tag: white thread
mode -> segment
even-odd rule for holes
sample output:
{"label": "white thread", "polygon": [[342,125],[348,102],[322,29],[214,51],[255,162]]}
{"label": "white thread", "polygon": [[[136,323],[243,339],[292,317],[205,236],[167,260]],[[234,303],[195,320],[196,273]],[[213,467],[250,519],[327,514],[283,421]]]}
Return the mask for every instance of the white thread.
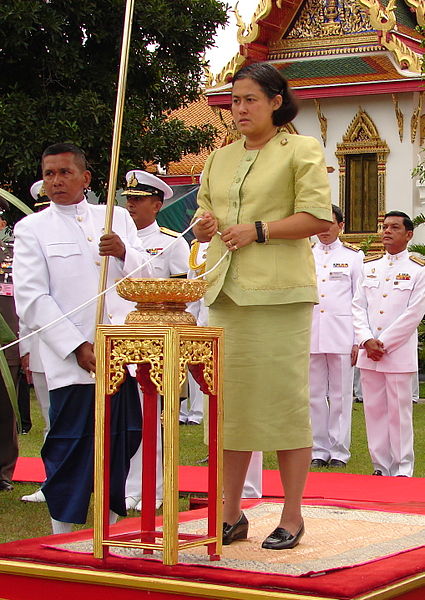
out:
{"label": "white thread", "polygon": [[[14,341],[4,346],[0,347],[0,351],[3,351],[45,330],[92,303],[100,297],[113,289],[119,284],[136,272],[152,262],[157,256],[159,256],[174,244],[178,239],[182,237],[196,225],[203,218],[199,217],[185,230],[174,239],[154,256],[141,265],[135,268],[124,277],[119,280],[106,289],[77,307],[59,317],[53,321],[30,333],[25,336]],[[227,250],[226,254],[219,260],[213,268],[208,271],[208,273],[218,267],[229,251]],[[216,232],[220,235],[222,233]]]}
{"label": "white thread", "polygon": [[226,250],[226,252],[213,267],[204,273],[197,276],[193,278],[195,280],[205,276],[217,268],[230,252],[229,250]]}

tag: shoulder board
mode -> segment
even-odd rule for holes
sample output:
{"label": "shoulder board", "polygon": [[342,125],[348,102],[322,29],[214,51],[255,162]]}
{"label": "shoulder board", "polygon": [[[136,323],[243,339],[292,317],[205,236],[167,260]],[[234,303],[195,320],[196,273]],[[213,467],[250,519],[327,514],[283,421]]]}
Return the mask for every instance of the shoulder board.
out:
{"label": "shoulder board", "polygon": [[356,252],[358,252],[360,251],[360,247],[357,246],[344,241],[342,244],[345,248],[347,248]]}
{"label": "shoulder board", "polygon": [[377,254],[373,255],[366,255],[363,261],[365,263],[373,261],[380,259],[385,255],[381,254]]}
{"label": "shoulder board", "polygon": [[414,255],[409,255],[410,260],[411,260],[416,263],[420,265],[421,266],[425,266],[425,259],[420,257],[418,257]]}
{"label": "shoulder board", "polygon": [[316,242],[311,242],[311,248],[314,248],[316,244]]}
{"label": "shoulder board", "polygon": [[176,232],[165,227],[160,227],[160,231],[165,234],[174,237],[179,237],[180,233]]}

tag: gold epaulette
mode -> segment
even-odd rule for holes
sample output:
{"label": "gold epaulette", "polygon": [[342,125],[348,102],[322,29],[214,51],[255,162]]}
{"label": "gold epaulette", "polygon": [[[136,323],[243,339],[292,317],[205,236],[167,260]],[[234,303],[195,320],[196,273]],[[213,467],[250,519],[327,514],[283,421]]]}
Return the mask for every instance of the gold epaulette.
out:
{"label": "gold epaulette", "polygon": [[343,241],[342,244],[345,247],[356,252],[359,252],[361,248],[353,244],[351,244],[347,242]]}
{"label": "gold epaulette", "polygon": [[197,240],[193,240],[191,244],[191,248],[189,258],[189,268],[193,271],[199,271],[199,275],[205,273],[206,261],[199,264],[197,264],[198,253],[200,245],[200,242]]}
{"label": "gold epaulette", "polygon": [[380,259],[385,255],[381,253],[382,254],[366,255],[363,261],[365,263],[373,261]]}
{"label": "gold epaulette", "polygon": [[410,260],[411,260],[416,263],[420,265],[421,266],[425,266],[425,259],[420,257],[418,257],[414,255],[409,255]]}
{"label": "gold epaulette", "polygon": [[160,231],[165,234],[174,237],[179,237],[180,233],[174,231],[165,227],[160,227]]}

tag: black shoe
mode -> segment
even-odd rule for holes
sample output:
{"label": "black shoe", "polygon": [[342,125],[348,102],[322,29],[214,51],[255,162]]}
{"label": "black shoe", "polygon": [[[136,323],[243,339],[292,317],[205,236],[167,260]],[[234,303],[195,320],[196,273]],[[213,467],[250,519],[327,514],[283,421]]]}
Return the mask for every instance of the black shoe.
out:
{"label": "black shoe", "polygon": [[223,545],[228,545],[237,540],[247,539],[248,527],[248,521],[246,517],[242,511],[241,514],[237,522],[232,525],[225,522],[223,524],[223,536],[222,541]]}
{"label": "black shoe", "polygon": [[9,491],[13,490],[13,485],[9,482],[4,480],[0,480],[0,491]]}
{"label": "black shoe", "polygon": [[298,545],[305,531],[304,527],[304,523],[302,523],[301,527],[295,535],[293,535],[285,529],[280,527],[276,528],[264,541],[262,544],[262,548],[275,550],[288,549],[293,548]]}
{"label": "black shoe", "polygon": [[316,458],[311,461],[311,467],[318,468],[326,467],[328,466],[328,462],[324,460],[319,458]]}
{"label": "black shoe", "polygon": [[374,476],[381,476],[383,475],[381,470],[377,469],[371,474]]}
{"label": "black shoe", "polygon": [[331,459],[329,463],[329,467],[340,468],[344,468],[346,467],[346,463],[344,461],[337,459]]}

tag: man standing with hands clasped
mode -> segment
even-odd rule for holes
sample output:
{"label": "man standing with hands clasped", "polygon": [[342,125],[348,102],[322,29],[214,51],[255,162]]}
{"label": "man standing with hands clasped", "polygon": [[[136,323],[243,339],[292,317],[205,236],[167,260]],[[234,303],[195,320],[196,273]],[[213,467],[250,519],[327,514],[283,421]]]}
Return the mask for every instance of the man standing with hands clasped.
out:
{"label": "man standing with hands clasped", "polygon": [[361,376],[368,444],[375,475],[400,476],[412,476],[414,463],[412,413],[412,378],[417,369],[417,328],[425,312],[425,261],[408,253],[407,246],[413,235],[414,226],[408,215],[399,211],[391,211],[384,216],[382,242],[386,252],[384,256],[366,257],[363,276],[359,283],[353,302],[353,315],[355,331],[360,348],[358,360]]}

